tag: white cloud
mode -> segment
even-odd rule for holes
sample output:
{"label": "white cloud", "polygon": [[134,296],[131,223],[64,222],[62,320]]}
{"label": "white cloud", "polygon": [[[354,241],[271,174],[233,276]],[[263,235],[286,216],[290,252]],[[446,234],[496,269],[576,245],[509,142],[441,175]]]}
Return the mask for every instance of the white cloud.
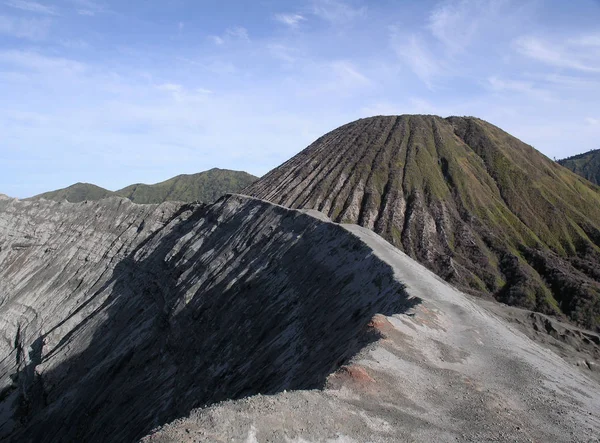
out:
{"label": "white cloud", "polygon": [[87,49],[90,47],[89,43],[82,39],[61,39],[60,42],[61,45],[67,48],[72,49],[80,50]]}
{"label": "white cloud", "polygon": [[204,69],[215,74],[222,75],[230,75],[236,73],[238,70],[234,63],[227,61],[219,60],[216,60],[203,64],[202,65]]}
{"label": "white cloud", "polygon": [[373,88],[374,83],[362,70],[359,66],[349,60],[317,61],[307,58],[298,62],[282,86],[285,90],[290,91],[291,95],[313,103],[315,99],[321,99],[327,96],[327,102],[333,102],[337,99],[347,99],[358,96]]}
{"label": "white cloud", "polygon": [[600,118],[593,118],[589,117],[585,119],[585,121],[586,123],[592,126],[600,126]]}
{"label": "white cloud", "polygon": [[351,88],[367,86],[371,84],[371,81],[364,75],[349,61],[335,61],[330,64],[331,69],[332,69],[337,80],[341,85],[347,88]]}
{"label": "white cloud", "polygon": [[541,81],[549,83],[555,87],[584,90],[600,90],[600,79],[584,78],[578,76],[558,74],[548,74],[550,75],[533,76]]}
{"label": "white cloud", "polygon": [[536,87],[533,82],[520,80],[506,80],[493,76],[488,78],[488,84],[491,89],[496,92],[515,92],[521,94],[526,94],[541,100],[546,100],[544,101],[552,100],[552,95],[549,91],[542,89]]}
{"label": "white cloud", "polygon": [[532,36],[523,36],[514,41],[514,45],[517,51],[523,55],[537,61],[556,67],[591,73],[596,73],[600,72],[600,45],[596,45],[598,36],[595,35],[591,36],[582,36],[578,38],[570,39],[563,43],[559,43]]}
{"label": "white cloud", "polygon": [[92,0],[70,0],[71,3],[75,5],[78,14],[85,16],[94,16],[98,13],[109,12],[106,6],[102,3],[97,2]]}
{"label": "white cloud", "polygon": [[272,43],[267,45],[268,51],[276,58],[288,64],[295,63],[297,59],[296,54],[295,56],[296,51],[295,49],[285,45],[278,43]]}
{"label": "white cloud", "polygon": [[573,44],[581,46],[600,47],[600,34],[589,34],[591,35],[587,35],[572,39],[569,41]]}
{"label": "white cloud", "polygon": [[500,10],[507,2],[507,0],[461,0],[457,1],[442,1],[432,11],[428,19],[428,27],[434,37],[440,41],[447,49],[454,53],[464,52],[470,46],[478,32],[498,22],[498,17],[505,16]]}
{"label": "white cloud", "polygon": [[158,89],[171,92],[178,92],[182,91],[183,87],[179,84],[169,83],[164,83],[166,84],[157,85]]}
{"label": "white cloud", "polygon": [[236,27],[231,27],[226,30],[226,35],[235,38],[248,41],[250,40],[249,37],[247,29],[243,27],[239,26],[234,26]]}
{"label": "white cloud", "polygon": [[0,34],[10,35],[11,36],[36,41],[44,40],[47,36],[52,22],[48,19],[22,18],[9,17],[0,15]]}
{"label": "white cloud", "polygon": [[367,11],[366,6],[357,7],[340,0],[314,0],[313,2],[312,13],[317,16],[333,23],[342,23],[351,21],[357,18],[365,16]]}
{"label": "white cloud", "polygon": [[185,63],[190,65],[215,74],[222,75],[230,75],[236,73],[238,69],[235,64],[229,61],[222,59],[216,59],[212,58],[204,59],[193,59],[182,57],[178,57],[178,60]]}
{"label": "white cloud", "polygon": [[183,31],[183,30],[185,26],[184,22],[181,22],[181,20],[178,24],[178,29],[180,32]]}
{"label": "white cloud", "polygon": [[225,42],[225,40],[221,37],[213,35],[207,37],[215,44],[218,45],[223,45]]}
{"label": "white cloud", "polygon": [[276,21],[280,22],[292,28],[297,28],[300,22],[306,20],[305,17],[299,14],[276,14],[274,17]]}
{"label": "white cloud", "polygon": [[0,64],[5,64],[13,67],[20,68],[24,70],[35,71],[51,76],[60,73],[60,75],[73,75],[83,73],[87,69],[86,65],[77,61],[59,57],[50,57],[31,51],[9,50],[7,51],[0,51]]}
{"label": "white cloud", "polygon": [[434,55],[427,48],[420,37],[416,35],[399,35],[396,30],[392,29],[391,41],[392,47],[401,61],[409,67],[429,89],[434,89],[434,80],[444,72],[447,71]]}
{"label": "white cloud", "polygon": [[31,12],[43,14],[54,15],[58,15],[55,7],[51,6],[47,6],[37,2],[22,0],[9,0],[4,2],[7,6]]}
{"label": "white cloud", "polygon": [[445,2],[438,5],[431,13],[429,17],[428,26],[433,35],[447,47],[454,52],[459,52],[464,51],[469,44],[477,28],[477,21],[469,20],[473,16],[468,12],[472,12],[472,8],[469,1],[462,1],[454,3]]}
{"label": "white cloud", "polygon": [[222,36],[214,35],[209,35],[208,37],[214,44],[219,46],[223,45],[228,42],[237,41],[250,41],[249,35],[247,29],[243,27],[239,26],[235,26],[227,28]]}

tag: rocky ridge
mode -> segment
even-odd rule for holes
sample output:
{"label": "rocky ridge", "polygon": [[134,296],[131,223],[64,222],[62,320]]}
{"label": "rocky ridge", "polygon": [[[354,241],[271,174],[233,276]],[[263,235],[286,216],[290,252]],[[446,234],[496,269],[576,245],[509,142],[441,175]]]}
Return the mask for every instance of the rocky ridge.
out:
{"label": "rocky ridge", "polygon": [[271,394],[292,389],[321,388],[329,375],[377,336],[366,327],[375,313],[391,314],[409,309],[419,301],[408,295],[389,267],[361,241],[338,226],[309,215],[243,196],[230,196],[213,205],[138,205],[116,198],[78,204],[11,200],[0,201],[0,344],[0,438],[10,441],[135,441],[157,426],[185,415],[194,407],[255,394]]}

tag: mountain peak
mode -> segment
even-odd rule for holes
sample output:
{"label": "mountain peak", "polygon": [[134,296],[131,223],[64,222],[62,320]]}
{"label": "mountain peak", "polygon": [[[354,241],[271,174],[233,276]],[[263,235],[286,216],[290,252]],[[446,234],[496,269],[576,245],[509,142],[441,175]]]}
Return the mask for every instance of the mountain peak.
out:
{"label": "mountain peak", "polygon": [[441,117],[429,115],[373,116],[347,124],[324,135],[303,151],[250,186],[247,193],[285,206],[319,210],[337,222],[356,223],[376,232],[448,281],[469,292],[494,295],[498,300],[555,315],[567,314],[571,319],[587,327],[600,328],[600,274],[593,269],[600,269],[600,196],[593,186],[498,127],[475,117]]}

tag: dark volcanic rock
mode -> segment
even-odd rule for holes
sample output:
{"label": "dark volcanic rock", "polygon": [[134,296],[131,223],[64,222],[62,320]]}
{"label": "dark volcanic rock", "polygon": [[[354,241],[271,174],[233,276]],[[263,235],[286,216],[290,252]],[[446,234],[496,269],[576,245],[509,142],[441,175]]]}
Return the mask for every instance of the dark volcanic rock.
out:
{"label": "dark volcanic rock", "polygon": [[475,118],[422,116],[404,116],[363,118],[324,135],[306,149],[247,188],[245,193],[289,207],[317,209],[338,222],[356,223],[373,230],[448,281],[462,289],[477,294],[491,294],[500,301],[560,317],[563,313],[582,326],[599,330],[600,321],[600,194],[594,186],[493,125]]}
{"label": "dark volcanic rock", "polygon": [[142,206],[117,198],[79,204],[0,200],[0,318],[2,334],[0,353],[1,398],[0,407],[0,437],[14,442],[95,441],[135,441],[152,428],[189,413],[191,408],[258,393],[272,394],[287,389],[321,388],[329,375],[378,335],[366,328],[373,315],[402,312],[419,301],[408,296],[389,265],[380,259],[357,237],[338,226],[299,212],[242,196],[230,196],[211,206],[165,204],[158,206]]}

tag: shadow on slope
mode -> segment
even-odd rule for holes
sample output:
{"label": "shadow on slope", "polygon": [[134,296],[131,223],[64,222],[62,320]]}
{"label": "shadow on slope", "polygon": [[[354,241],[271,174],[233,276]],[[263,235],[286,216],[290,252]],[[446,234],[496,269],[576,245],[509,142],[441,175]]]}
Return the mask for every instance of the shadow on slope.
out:
{"label": "shadow on slope", "polygon": [[255,394],[273,394],[284,390],[321,388],[327,376],[377,337],[366,327],[375,313],[390,315],[407,311],[420,301],[410,297],[395,278],[392,268],[373,255],[372,251],[356,237],[337,225],[320,221],[308,215],[241,196],[229,196],[210,206],[196,209],[189,207],[117,265],[110,281],[96,292],[95,296],[106,295],[106,301],[54,348],[31,363],[56,359],[52,369],[39,376],[31,365],[22,372],[32,375],[22,388],[20,416],[22,426],[11,436],[13,441],[135,441],[157,426],[188,414],[191,409],[223,400],[235,399]]}

